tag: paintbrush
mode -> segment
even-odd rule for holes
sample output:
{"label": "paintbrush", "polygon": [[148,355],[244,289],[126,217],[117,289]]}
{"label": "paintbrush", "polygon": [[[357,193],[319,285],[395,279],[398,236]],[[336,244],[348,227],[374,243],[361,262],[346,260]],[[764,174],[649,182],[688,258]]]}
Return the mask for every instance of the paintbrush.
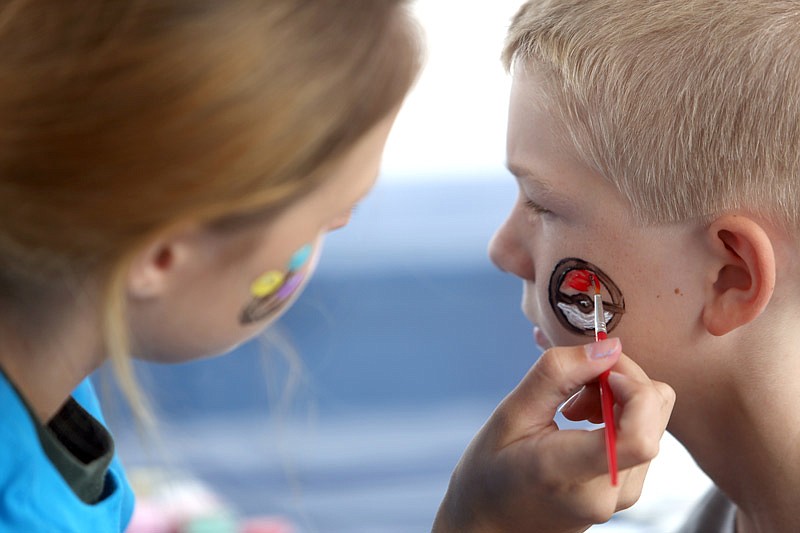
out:
{"label": "paintbrush", "polygon": [[[613,394],[608,382],[609,371],[607,370],[600,375],[599,380],[602,416],[605,426],[605,438],[608,467],[612,485],[616,486],[618,482],[618,476],[616,446],[616,431],[613,410],[614,401]],[[600,285],[595,275],[589,273],[589,279],[594,288],[594,327],[596,342],[607,339],[606,323]]]}

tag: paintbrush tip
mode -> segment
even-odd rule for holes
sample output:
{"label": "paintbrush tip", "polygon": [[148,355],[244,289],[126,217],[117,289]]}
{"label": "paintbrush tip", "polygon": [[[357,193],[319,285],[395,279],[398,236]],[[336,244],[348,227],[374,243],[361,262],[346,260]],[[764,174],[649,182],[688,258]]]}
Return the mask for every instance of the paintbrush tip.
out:
{"label": "paintbrush tip", "polygon": [[591,274],[590,275],[590,283],[593,285],[595,294],[601,294],[601,287],[599,282],[596,276]]}

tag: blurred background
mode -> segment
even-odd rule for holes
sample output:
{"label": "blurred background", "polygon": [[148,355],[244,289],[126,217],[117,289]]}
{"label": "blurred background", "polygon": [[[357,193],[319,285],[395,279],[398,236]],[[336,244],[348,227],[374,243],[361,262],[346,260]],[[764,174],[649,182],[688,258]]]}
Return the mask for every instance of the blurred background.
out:
{"label": "blurred background", "polygon": [[[136,365],[144,387],[159,409],[161,445],[142,441],[117,400],[105,407],[122,457],[145,498],[154,469],[180,473],[200,483],[237,516],[271,515],[285,518],[299,532],[384,533],[428,531],[454,465],[476,431],[539,355],[531,336],[531,326],[520,313],[520,282],[492,267],[486,253],[487,242],[514,202],[517,186],[503,167],[508,80],[499,60],[505,30],[520,0],[417,0],[416,10],[427,35],[429,54],[425,71],[400,115],[388,143],[380,183],[358,209],[349,227],[328,237],[319,269],[296,305],[264,337],[219,358],[174,366]],[[663,532],[672,530],[708,483],[679,445],[667,437],[651,473],[641,504],[595,530]]]}

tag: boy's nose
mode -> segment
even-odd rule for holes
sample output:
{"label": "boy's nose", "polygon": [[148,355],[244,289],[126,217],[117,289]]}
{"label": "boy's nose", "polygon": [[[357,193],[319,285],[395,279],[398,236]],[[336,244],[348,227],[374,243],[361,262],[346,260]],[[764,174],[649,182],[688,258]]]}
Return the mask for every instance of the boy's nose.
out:
{"label": "boy's nose", "polygon": [[488,251],[491,260],[500,270],[511,273],[523,279],[534,281],[534,276],[533,262],[531,257],[516,231],[514,225],[513,214],[500,226],[490,241]]}

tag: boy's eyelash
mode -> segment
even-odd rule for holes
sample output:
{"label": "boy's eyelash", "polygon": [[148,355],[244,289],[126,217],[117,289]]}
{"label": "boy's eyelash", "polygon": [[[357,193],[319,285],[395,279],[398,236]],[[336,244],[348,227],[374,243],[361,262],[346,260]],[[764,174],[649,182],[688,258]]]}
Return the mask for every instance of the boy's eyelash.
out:
{"label": "boy's eyelash", "polygon": [[525,202],[526,207],[534,214],[544,214],[551,213],[551,211],[547,209],[535,202],[529,199],[528,198]]}

